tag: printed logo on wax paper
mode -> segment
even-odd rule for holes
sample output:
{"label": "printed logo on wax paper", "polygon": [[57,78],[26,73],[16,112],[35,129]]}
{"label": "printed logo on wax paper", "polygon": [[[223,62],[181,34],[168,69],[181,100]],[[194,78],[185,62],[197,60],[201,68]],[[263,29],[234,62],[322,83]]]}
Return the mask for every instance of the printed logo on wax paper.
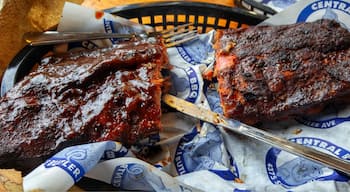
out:
{"label": "printed logo on wax paper", "polygon": [[349,112],[346,111],[342,108],[345,106],[334,105],[330,105],[326,107],[324,111],[317,115],[305,117],[295,118],[296,121],[300,123],[309,127],[321,129],[329,129],[346,122],[350,122],[350,116],[348,116]]}
{"label": "printed logo on wax paper", "polygon": [[296,118],[296,121],[307,126],[320,129],[327,129],[332,128],[336,126],[345,122],[346,122],[350,121],[350,115],[349,117],[339,118],[334,118],[322,120],[313,120],[305,118]]}
{"label": "printed logo on wax paper", "polygon": [[91,50],[97,48],[98,48],[98,44],[97,46],[93,41],[86,40],[88,41],[77,42],[69,43],[68,46],[68,50],[71,51],[86,50],[84,49]]}
{"label": "printed logo on wax paper", "polygon": [[[60,46],[59,51],[60,52],[66,51],[67,52],[82,51],[86,50],[90,50],[98,48],[99,46],[92,41],[88,40],[85,41],[77,42],[68,43],[66,47]],[[56,51],[57,51],[56,48],[53,50]]]}
{"label": "printed logo on wax paper", "polygon": [[337,0],[319,0],[321,1],[316,1],[306,6],[300,13],[297,19],[297,22],[314,21],[320,18],[327,19],[331,19],[336,21],[339,23],[344,27],[349,29],[350,27],[344,22],[349,20],[350,12],[350,3],[345,1]]}
{"label": "printed logo on wax paper", "polygon": [[[192,132],[185,135],[181,138],[176,150],[174,164],[178,174],[181,175],[195,171],[204,170],[208,170],[216,174],[222,178],[228,180],[233,180],[239,177],[238,170],[231,155],[227,151],[223,151],[221,147],[223,143],[221,135],[219,130],[209,132],[204,136],[197,137],[198,133],[196,128],[193,128]],[[222,162],[223,153],[227,153],[230,158],[230,166],[233,167],[233,170],[228,169],[215,169],[215,164],[219,164],[224,165],[224,162]]]}
{"label": "printed logo on wax paper", "polygon": [[[113,21],[105,19],[103,19],[105,31],[107,33],[114,33],[116,32],[115,28],[113,24]],[[111,42],[114,44],[115,44],[119,41],[115,38],[110,38]]]}
{"label": "printed logo on wax paper", "polygon": [[202,64],[209,65],[213,63],[214,61],[214,50],[209,42],[210,35],[206,35],[186,43],[176,46],[176,48],[180,56],[188,63],[193,65],[197,65]]}
{"label": "printed logo on wax paper", "polygon": [[49,159],[44,163],[44,167],[47,168],[58,167],[64,170],[65,171],[73,178],[74,182],[76,182],[80,180],[83,176],[85,173],[85,171],[83,167],[77,162],[75,158],[82,159],[80,158],[85,158],[86,156],[84,157],[84,152],[80,151],[76,151],[76,153],[72,153],[71,156],[69,156],[66,158],[53,157]]}
{"label": "printed logo on wax paper", "polygon": [[[316,181],[326,181],[330,180],[342,182],[348,182],[349,178],[341,174],[336,171],[314,162],[291,154],[280,150],[275,148],[271,148],[266,155],[266,170],[269,178],[272,183],[281,185],[286,188],[290,188],[305,184],[309,182]],[[342,147],[337,146],[330,142],[321,139],[309,137],[297,137],[289,140],[306,146],[313,147],[322,151],[333,155],[345,160],[350,160],[350,152]]]}
{"label": "printed logo on wax paper", "polygon": [[162,178],[146,168],[145,166],[140,164],[130,163],[131,164],[126,164],[117,166],[114,171],[111,182],[113,186],[117,187],[118,189],[127,190],[131,190],[154,191],[170,191],[165,185],[162,180]]}
{"label": "printed logo on wax paper", "polygon": [[118,151],[112,150],[106,150],[101,158],[101,160],[107,160],[114,159],[120,157],[125,157],[128,153],[128,149],[122,146]]}
{"label": "printed logo on wax paper", "polygon": [[194,68],[190,67],[186,67],[182,68],[173,66],[175,67],[170,71],[170,76],[172,83],[173,81],[172,86],[170,92],[171,93],[182,98],[190,102],[195,103],[199,95],[200,87],[200,82],[198,78],[197,74]]}

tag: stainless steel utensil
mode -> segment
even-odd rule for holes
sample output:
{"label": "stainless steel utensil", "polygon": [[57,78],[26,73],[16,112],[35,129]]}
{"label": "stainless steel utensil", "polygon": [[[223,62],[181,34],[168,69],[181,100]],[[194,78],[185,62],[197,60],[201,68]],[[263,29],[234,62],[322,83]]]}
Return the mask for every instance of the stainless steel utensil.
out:
{"label": "stainless steel utensil", "polygon": [[321,164],[339,171],[344,173],[350,176],[350,163],[344,160],[320,151],[289,141],[286,139],[278,137],[272,134],[262,130],[245,124],[233,119],[229,119],[219,114],[206,109],[200,107],[184,100],[168,94],[165,94],[162,99],[165,103],[171,107],[176,109],[181,112],[204,121],[226,128],[231,131],[240,134],[250,137],[268,144],[285,151],[289,152],[293,154]]}
{"label": "stainless steel utensil", "polygon": [[76,42],[86,40],[106,39],[111,38],[126,38],[128,39],[137,37],[142,38],[161,36],[164,40],[166,47],[172,47],[179,44],[189,41],[197,37],[197,30],[190,27],[194,24],[185,24],[166,30],[157,32],[153,32],[138,34],[126,34],[108,33],[86,32],[60,32],[56,31],[36,32],[29,32],[24,34],[23,38],[29,45],[34,46],[55,44],[72,42]]}

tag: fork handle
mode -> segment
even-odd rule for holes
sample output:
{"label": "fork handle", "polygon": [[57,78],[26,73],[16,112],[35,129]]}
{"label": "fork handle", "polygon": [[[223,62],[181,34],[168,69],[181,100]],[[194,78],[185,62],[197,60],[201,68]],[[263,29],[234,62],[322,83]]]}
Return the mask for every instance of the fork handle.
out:
{"label": "fork handle", "polygon": [[91,40],[103,39],[114,38],[132,38],[136,36],[135,34],[119,34],[115,33],[83,32],[62,32],[52,31],[49,31],[45,32],[28,32],[24,34],[23,38],[26,42],[32,46],[47,45],[57,44],[61,43],[78,42],[76,41]]}

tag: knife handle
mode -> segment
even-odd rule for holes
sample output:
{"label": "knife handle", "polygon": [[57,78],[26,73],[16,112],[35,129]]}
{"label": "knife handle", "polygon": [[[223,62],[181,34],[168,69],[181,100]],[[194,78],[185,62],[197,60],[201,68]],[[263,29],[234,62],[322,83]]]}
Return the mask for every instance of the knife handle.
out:
{"label": "knife handle", "polygon": [[184,100],[168,94],[165,94],[162,99],[165,103],[181,112],[191,116],[213,124],[224,127],[235,132],[239,134],[244,135],[263,142],[285,151],[304,158],[321,164],[339,171],[344,173],[350,176],[350,163],[344,160],[323,152],[317,150],[313,148],[301,145],[290,141],[284,138],[279,137],[265,131],[245,124],[233,119],[226,118],[221,115],[210,110],[206,109]]}

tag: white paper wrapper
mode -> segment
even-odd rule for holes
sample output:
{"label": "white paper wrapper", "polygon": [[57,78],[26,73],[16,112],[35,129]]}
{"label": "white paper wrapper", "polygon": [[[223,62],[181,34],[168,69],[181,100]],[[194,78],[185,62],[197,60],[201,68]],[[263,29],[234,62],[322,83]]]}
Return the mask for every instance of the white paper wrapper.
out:
{"label": "white paper wrapper", "polygon": [[[47,161],[24,178],[24,187],[25,191],[40,189],[47,191],[57,191],[66,190],[76,182],[84,175],[114,185],[117,190],[185,191],[327,191],[349,191],[350,186],[349,178],[323,166],[279,150],[254,140],[227,132],[221,128],[215,127],[179,113],[164,113],[162,120],[164,129],[159,136],[160,141],[154,146],[147,146],[132,149],[133,153],[114,142],[103,142],[71,147],[57,154]],[[202,73],[211,68],[214,63],[214,51],[212,47],[212,39],[215,31],[202,35],[197,39],[177,47],[168,49],[170,63],[175,67],[171,70],[170,75],[173,85],[171,93],[186,100],[221,113],[218,94],[213,86],[209,86],[202,78]],[[350,161],[350,144],[348,140],[350,133],[350,108],[343,106],[331,106],[317,116],[307,117],[263,126],[273,133],[290,140],[334,155]],[[288,24],[326,18],[334,19],[346,26],[350,26],[350,1],[318,1],[308,0],[299,2],[263,23],[273,25]],[[59,30],[74,31],[102,31],[107,29],[103,19],[95,19],[95,12],[78,6],[67,3]],[[111,40],[91,42],[95,46],[84,46],[86,48],[109,45],[118,42]],[[160,152],[142,160],[136,158],[155,148]],[[119,18],[114,17],[104,13],[103,17],[118,23]],[[130,25],[123,23],[136,30],[148,30],[136,25]],[[72,156],[76,151],[80,153],[86,149],[85,155]],[[74,20],[66,19],[75,16]],[[79,47],[78,44],[69,47]]]}
{"label": "white paper wrapper", "polygon": [[[64,7],[61,20],[58,26],[57,31],[80,32],[95,32],[118,33],[123,34],[138,33],[154,31],[151,27],[131,22],[124,18],[99,11],[97,11],[79,6],[79,5],[71,3],[66,3]],[[81,48],[92,49],[98,47],[105,47],[119,42],[119,40],[115,38],[103,40],[86,41],[75,43],[69,44],[69,49],[76,47]]]}
{"label": "white paper wrapper", "polygon": [[110,183],[118,190],[129,190],[152,191],[166,191],[170,192],[191,191],[201,191],[203,190],[196,189],[180,182],[164,172],[158,169],[154,166],[145,162],[135,158],[125,157],[121,157],[99,163],[85,176]]}

